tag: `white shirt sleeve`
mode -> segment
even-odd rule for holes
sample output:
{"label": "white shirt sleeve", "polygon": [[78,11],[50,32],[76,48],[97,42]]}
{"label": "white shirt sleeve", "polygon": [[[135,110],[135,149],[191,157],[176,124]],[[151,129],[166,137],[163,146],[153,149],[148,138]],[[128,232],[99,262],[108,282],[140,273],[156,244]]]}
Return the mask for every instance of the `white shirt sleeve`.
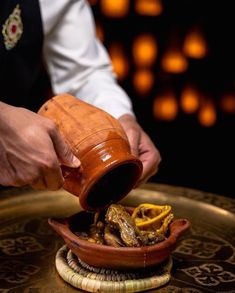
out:
{"label": "white shirt sleeve", "polygon": [[77,97],[106,111],[117,118],[124,114],[133,114],[131,100],[124,91],[117,83],[114,75],[109,57],[105,49],[96,37],[95,33],[93,16],[90,8],[88,4],[85,0],[40,0],[40,5],[43,25],[44,37],[44,55],[46,65],[51,78],[52,87],[55,94],[63,93],[67,92]]}

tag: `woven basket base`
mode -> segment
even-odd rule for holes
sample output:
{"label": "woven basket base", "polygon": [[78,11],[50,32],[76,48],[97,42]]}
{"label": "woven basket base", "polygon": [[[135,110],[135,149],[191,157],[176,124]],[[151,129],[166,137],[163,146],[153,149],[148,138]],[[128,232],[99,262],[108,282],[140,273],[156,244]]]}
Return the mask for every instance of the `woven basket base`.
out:
{"label": "woven basket base", "polygon": [[68,283],[76,288],[89,292],[139,292],[148,290],[159,287],[167,283],[170,279],[170,273],[172,266],[172,260],[170,257],[167,261],[156,267],[134,270],[126,272],[127,271],[105,269],[92,267],[79,260],[64,244],[58,251],[56,255],[56,269],[60,276]]}

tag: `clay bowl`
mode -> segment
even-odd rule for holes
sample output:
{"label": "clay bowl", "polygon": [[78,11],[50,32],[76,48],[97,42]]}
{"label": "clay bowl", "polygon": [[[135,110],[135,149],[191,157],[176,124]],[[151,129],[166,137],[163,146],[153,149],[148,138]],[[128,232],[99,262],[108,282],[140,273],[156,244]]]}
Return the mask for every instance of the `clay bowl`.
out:
{"label": "clay bowl", "polygon": [[93,243],[80,239],[73,231],[87,231],[89,226],[94,222],[94,214],[82,211],[70,217],[61,219],[53,218],[49,219],[49,223],[54,230],[63,238],[66,244],[76,256],[89,265],[100,268],[119,269],[134,269],[148,267],[158,265],[168,258],[174,249],[178,239],[180,238],[185,231],[189,229],[191,223],[186,219],[176,219],[169,225],[169,234],[166,240],[152,246],[119,248]]}

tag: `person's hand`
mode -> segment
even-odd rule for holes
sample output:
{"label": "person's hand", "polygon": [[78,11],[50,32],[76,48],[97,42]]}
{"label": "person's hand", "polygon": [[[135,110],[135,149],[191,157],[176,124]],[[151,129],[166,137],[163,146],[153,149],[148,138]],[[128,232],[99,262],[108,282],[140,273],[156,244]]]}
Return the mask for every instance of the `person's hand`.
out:
{"label": "person's hand", "polygon": [[146,134],[137,122],[134,116],[127,114],[122,116],[118,119],[127,135],[131,148],[131,152],[138,157],[142,161],[143,165],[143,172],[139,182],[138,182],[136,187],[145,182],[151,177],[158,171],[158,166],[161,161],[161,157],[159,152],[148,135]]}
{"label": "person's hand", "polygon": [[26,109],[14,107],[1,102],[0,104],[0,185],[7,186],[14,186],[18,187],[26,185],[29,185],[36,189],[43,189],[58,190],[62,185],[64,181],[60,165],[61,164],[74,168],[80,167],[80,161],[73,155],[68,146],[63,140],[55,124],[50,120]]}

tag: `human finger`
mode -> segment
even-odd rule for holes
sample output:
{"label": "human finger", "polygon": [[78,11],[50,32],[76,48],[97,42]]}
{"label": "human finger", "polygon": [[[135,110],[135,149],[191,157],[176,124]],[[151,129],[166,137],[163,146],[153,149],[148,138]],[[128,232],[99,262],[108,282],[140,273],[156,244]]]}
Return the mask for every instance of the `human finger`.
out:
{"label": "human finger", "polygon": [[142,175],[137,185],[141,184],[146,181],[155,174],[157,173],[161,160],[161,156],[159,151],[155,146],[151,140],[147,135],[147,134],[143,132],[142,135],[141,142],[139,146],[140,148],[139,154],[139,158],[142,162],[143,166],[143,170]]}
{"label": "human finger", "polygon": [[17,172],[15,168],[9,161],[7,158],[6,154],[1,150],[1,144],[0,147],[1,156],[0,165],[1,174],[0,179],[0,185],[5,186],[9,186],[20,187],[25,185],[25,183],[17,174]]}
{"label": "human finger", "polygon": [[47,188],[47,186],[45,182],[44,178],[39,178],[39,179],[30,185],[33,189],[40,190],[48,189]]}
{"label": "human finger", "polygon": [[61,163],[62,164],[72,168],[78,168],[81,164],[79,159],[74,155],[70,149],[70,147],[66,144],[61,135],[57,129],[58,128],[53,128],[51,132],[50,133],[55,150],[58,157]]}
{"label": "human finger", "polygon": [[64,181],[61,169],[59,164],[45,170],[44,169],[43,176],[45,184],[49,190],[57,190],[61,188],[64,182]]}
{"label": "human finger", "polygon": [[137,183],[135,187],[136,188],[146,182],[154,175],[158,172],[159,168],[159,166],[155,166],[155,168],[153,168],[150,172],[145,170],[145,167],[143,163],[143,171],[142,175],[140,179]]}

